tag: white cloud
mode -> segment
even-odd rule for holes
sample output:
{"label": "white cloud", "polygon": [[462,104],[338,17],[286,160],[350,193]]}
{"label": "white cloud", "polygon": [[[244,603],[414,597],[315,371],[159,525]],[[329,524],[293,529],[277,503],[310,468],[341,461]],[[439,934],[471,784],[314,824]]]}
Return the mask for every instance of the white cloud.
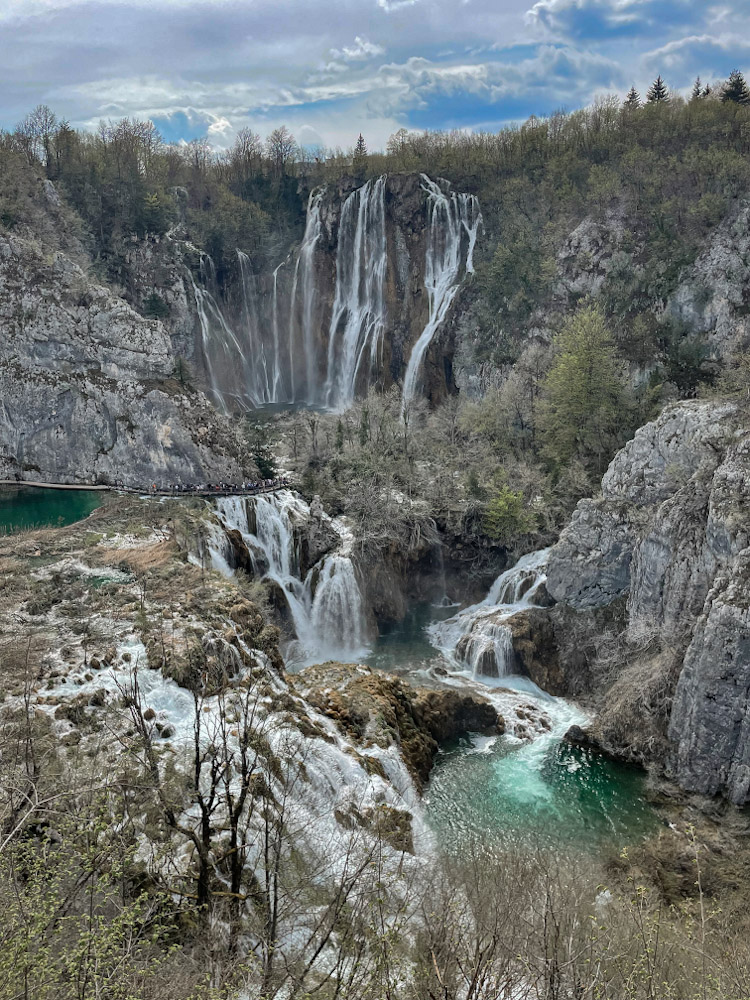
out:
{"label": "white cloud", "polygon": [[420,0],[377,0],[377,5],[386,12],[389,13],[404,8],[413,6],[417,4]]}
{"label": "white cloud", "polygon": [[384,54],[385,50],[383,46],[371,42],[358,35],[355,38],[354,45],[344,47],[340,49],[332,48],[330,51],[334,59],[342,59],[346,61],[355,61],[369,58],[375,56]]}

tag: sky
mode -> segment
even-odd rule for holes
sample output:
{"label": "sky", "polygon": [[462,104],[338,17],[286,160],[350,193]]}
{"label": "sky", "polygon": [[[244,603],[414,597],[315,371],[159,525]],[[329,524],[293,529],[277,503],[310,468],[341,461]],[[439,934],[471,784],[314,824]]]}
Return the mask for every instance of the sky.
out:
{"label": "sky", "polygon": [[634,84],[642,93],[659,72],[673,89],[687,93],[696,75],[708,80],[725,78],[734,67],[750,71],[750,0],[729,3],[694,0],[185,0],[0,0],[0,127],[10,129],[34,106],[43,102],[78,128],[95,128],[99,120],[131,116],[153,120],[167,141],[185,141],[206,135],[218,149],[228,146],[239,129],[247,126],[263,135],[285,123],[304,146],[351,147],[361,131],[371,151],[381,148],[398,128],[490,130],[560,109],[574,110],[609,92],[622,95]]}

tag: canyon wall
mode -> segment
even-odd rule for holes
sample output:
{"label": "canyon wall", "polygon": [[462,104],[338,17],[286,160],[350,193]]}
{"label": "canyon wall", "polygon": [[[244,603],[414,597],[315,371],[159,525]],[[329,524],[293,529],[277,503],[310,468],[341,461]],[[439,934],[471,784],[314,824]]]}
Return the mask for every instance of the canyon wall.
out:
{"label": "canyon wall", "polygon": [[[601,496],[582,501],[549,556],[547,588],[558,604],[552,612],[568,690],[576,690],[581,669],[599,693],[599,735],[617,749],[644,761],[661,760],[684,789],[708,795],[723,794],[738,805],[750,801],[750,445],[749,417],[739,404],[713,401],[688,401],[668,407],[658,419],[641,428],[613,460],[602,481]],[[581,660],[581,649],[588,649],[586,665]]]}

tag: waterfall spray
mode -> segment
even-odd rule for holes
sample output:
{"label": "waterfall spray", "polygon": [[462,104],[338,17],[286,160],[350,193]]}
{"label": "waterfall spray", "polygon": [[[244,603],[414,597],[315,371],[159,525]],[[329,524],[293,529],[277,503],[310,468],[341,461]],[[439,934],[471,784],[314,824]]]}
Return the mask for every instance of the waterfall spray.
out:
{"label": "waterfall spray", "polygon": [[404,377],[403,406],[407,406],[415,396],[423,359],[438,329],[445,319],[460,286],[462,255],[462,233],[466,234],[468,241],[464,269],[464,273],[473,273],[473,254],[482,217],[476,196],[444,191],[443,186],[449,187],[448,182],[436,183],[422,173],[422,186],[428,197],[428,211],[429,215],[425,264],[425,285],[428,295],[428,321],[412,350]]}
{"label": "waterfall spray", "polygon": [[337,244],[335,297],[330,324],[326,382],[324,390],[324,399],[327,406],[340,411],[352,405],[361,371],[365,375],[368,383],[376,369],[380,356],[386,320],[385,283],[387,260],[386,248],[385,195],[386,176],[383,175],[351,193],[342,206]]}

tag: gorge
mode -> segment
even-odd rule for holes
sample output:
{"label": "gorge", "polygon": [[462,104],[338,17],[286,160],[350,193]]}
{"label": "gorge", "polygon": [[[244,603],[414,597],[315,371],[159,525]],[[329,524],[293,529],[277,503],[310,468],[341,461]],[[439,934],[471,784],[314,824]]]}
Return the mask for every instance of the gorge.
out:
{"label": "gorge", "polygon": [[[247,160],[238,148],[198,161],[195,147],[141,152],[134,166],[113,137],[68,138],[76,155],[31,161],[10,135],[0,151],[0,469],[15,507],[0,503],[0,717],[3,829],[13,859],[0,884],[19,941],[29,900],[44,900],[53,878],[75,899],[76,929],[110,956],[128,951],[127,927],[142,927],[131,996],[164,967],[186,997],[497,1000],[609,996],[616,1000],[744,1000],[750,729],[748,309],[750,225],[744,109],[677,101],[632,112],[606,105],[491,135],[404,135],[383,154]],[[93,921],[72,870],[90,873]],[[32,492],[31,482],[84,487],[81,492]],[[63,955],[54,921],[38,933]],[[640,169],[663,152],[670,171]]]}

